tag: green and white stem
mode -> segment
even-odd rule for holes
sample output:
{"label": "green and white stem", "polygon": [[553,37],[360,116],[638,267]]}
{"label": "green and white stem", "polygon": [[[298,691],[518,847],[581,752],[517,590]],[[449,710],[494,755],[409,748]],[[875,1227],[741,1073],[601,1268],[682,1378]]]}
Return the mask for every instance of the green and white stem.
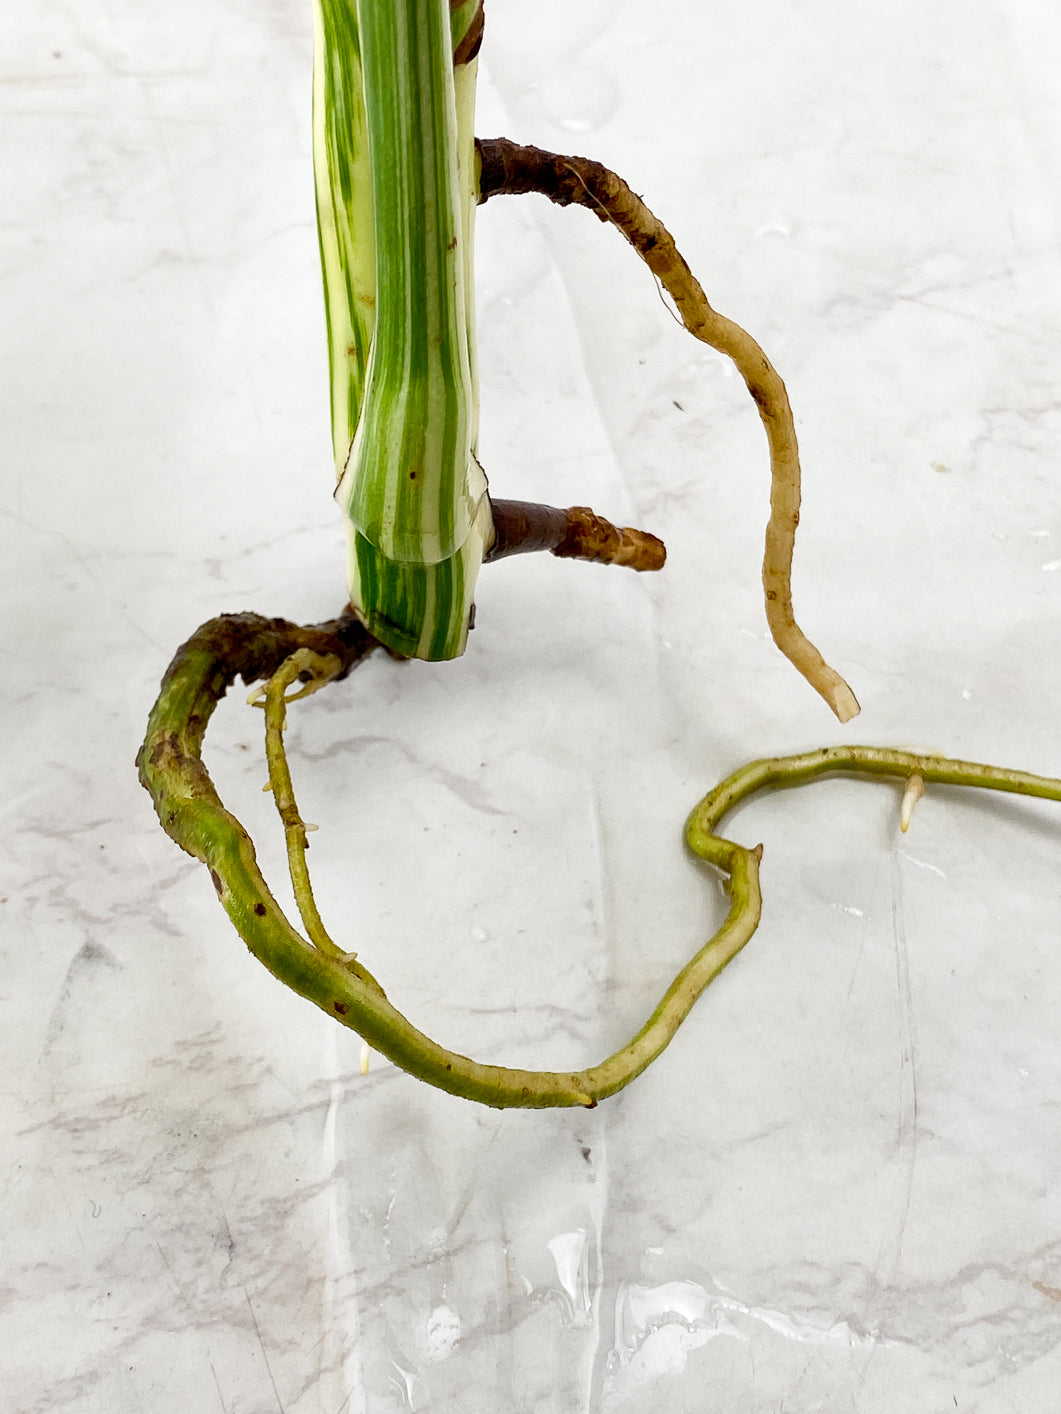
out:
{"label": "green and white stem", "polygon": [[477,574],[494,536],[486,479],[476,459],[479,401],[475,359],[472,229],[478,194],[473,129],[476,60],[453,64],[482,13],[476,0],[452,10],[443,0],[316,0],[314,135],[318,220],[329,339],[333,444],[339,481],[336,496],[348,519],[350,599],[372,634],[398,654],[435,660],[457,656],[465,646]]}

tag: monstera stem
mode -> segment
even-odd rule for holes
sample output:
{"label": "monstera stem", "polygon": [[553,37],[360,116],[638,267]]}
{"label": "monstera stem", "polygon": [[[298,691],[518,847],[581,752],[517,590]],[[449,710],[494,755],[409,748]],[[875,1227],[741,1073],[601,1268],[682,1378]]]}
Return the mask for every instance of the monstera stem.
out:
{"label": "monstera stem", "polygon": [[441,0],[318,0],[314,118],[318,213],[331,360],[333,440],[339,483],[335,496],[348,517],[350,598],[373,634],[402,655],[432,659],[451,658],[464,650],[478,571],[493,537],[485,476],[475,457],[479,402],[475,362],[471,242],[476,195],[473,122],[478,4],[451,7]]}

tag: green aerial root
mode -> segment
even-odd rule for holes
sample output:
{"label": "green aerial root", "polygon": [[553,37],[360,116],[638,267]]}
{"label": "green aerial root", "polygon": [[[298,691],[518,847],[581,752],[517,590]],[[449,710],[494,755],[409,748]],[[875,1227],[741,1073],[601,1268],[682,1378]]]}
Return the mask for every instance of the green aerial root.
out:
{"label": "green aerial root", "polygon": [[[332,942],[319,919],[305,867],[306,832],[295,802],[282,737],[289,688],[300,681],[308,692],[342,677],[379,646],[352,615],[309,628],[247,614],[221,617],[203,625],[178,651],[165,675],[137,761],[142,782],[151,795],[162,826],[183,849],[208,865],[219,898],[252,953],[277,977],[407,1072],[455,1095],[496,1107],[590,1106],[625,1087],[663,1051],[701,993],[751,938],[760,919],[759,847],[748,849],[715,833],[726,812],[758,790],[798,785],[832,771],[887,776],[906,781],[974,786],[1061,801],[1061,781],[1021,772],[884,748],[849,746],[756,761],[732,774],[705,797],[688,818],[685,838],[692,852],[724,873],[731,905],[724,923],[673,980],[657,1007],[631,1041],[597,1066],[574,1072],[533,1071],[483,1064],[439,1046],[391,1006],[381,985],[355,958]],[[264,678],[270,781],[284,824],[295,891],[309,938],[302,937],[286,918],[261,875],[250,838],[238,820],[224,808],[201,759],[202,742],[212,712],[238,675],[248,683]]]}
{"label": "green aerial root", "polygon": [[[344,952],[330,938],[320,917],[313,894],[306,859],[309,828],[301,818],[296,804],[283,738],[288,703],[309,695],[325,686],[339,675],[343,664],[337,655],[317,653],[308,648],[299,648],[287,658],[262,687],[256,688],[249,698],[250,704],[264,706],[266,719],[265,748],[270,780],[268,784],[284,826],[289,873],[297,906],[311,943],[323,954],[344,963],[352,960],[357,954]],[[304,684],[290,695],[287,689],[297,682]]]}

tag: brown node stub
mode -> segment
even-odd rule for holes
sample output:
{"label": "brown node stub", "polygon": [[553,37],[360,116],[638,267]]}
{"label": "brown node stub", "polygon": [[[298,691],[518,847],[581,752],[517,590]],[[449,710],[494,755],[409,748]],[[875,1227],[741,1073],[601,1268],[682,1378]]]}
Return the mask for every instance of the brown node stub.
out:
{"label": "brown node stub", "polygon": [[638,571],[661,570],[667,557],[663,541],[645,531],[617,527],[587,507],[559,508],[533,503],[491,499],[491,506],[496,538],[486,558],[490,562],[515,554],[547,550],[557,557],[623,565]]}
{"label": "brown node stub", "polygon": [[566,512],[567,524],[564,538],[551,552],[558,557],[583,559],[623,565],[638,571],[654,571],[663,568],[667,552],[662,541],[649,533],[632,528],[618,528],[586,507],[573,507]]}

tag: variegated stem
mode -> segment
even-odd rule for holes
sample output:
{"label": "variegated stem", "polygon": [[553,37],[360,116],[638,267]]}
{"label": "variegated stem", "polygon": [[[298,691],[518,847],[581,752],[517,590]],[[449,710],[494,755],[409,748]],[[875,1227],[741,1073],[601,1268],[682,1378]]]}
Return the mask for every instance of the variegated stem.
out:
{"label": "variegated stem", "polygon": [[[336,496],[350,520],[350,597],[372,632],[398,653],[434,659],[456,656],[465,646],[476,576],[493,534],[484,475],[474,456],[478,415],[470,241],[476,197],[473,125],[475,58],[454,67],[454,47],[461,58],[474,52],[479,7],[470,3],[451,11],[445,0],[320,0],[315,117],[318,196],[332,371],[333,441],[344,468]],[[344,366],[347,376],[346,400],[340,380]]]}
{"label": "variegated stem", "polygon": [[433,564],[452,555],[465,540],[486,485],[480,473],[470,482],[474,405],[468,350],[468,323],[463,262],[463,231],[458,199],[456,111],[448,14],[441,0],[357,0],[371,178],[376,269],[376,320],[361,413],[337,497],[364,538],[393,560]]}
{"label": "variegated stem", "polygon": [[[375,321],[376,271],[371,174],[356,0],[314,0],[313,147],[317,215],[329,352],[333,449],[338,480],[346,463],[359,416]],[[468,0],[450,11],[451,37],[455,58],[454,84],[460,141],[457,154],[461,191],[475,191],[474,141],[472,136],[475,83],[475,58],[482,32],[482,0]],[[471,290],[471,242],[474,207],[470,199],[461,203],[465,229],[465,289]],[[469,326],[469,357],[474,369],[474,330]]]}
{"label": "variegated stem", "polygon": [[357,19],[353,0],[314,0],[313,155],[317,218],[329,355],[331,422],[337,479],[342,473],[359,416],[375,319],[376,281],[369,160]]}

